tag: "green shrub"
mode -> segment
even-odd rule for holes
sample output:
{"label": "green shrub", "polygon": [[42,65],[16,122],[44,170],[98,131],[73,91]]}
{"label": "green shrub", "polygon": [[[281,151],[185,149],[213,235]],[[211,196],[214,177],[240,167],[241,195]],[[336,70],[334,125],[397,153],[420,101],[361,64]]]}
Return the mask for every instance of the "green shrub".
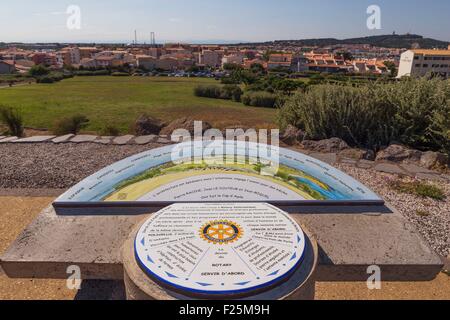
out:
{"label": "green shrub", "polygon": [[242,89],[238,86],[236,85],[226,85],[221,88],[220,99],[232,100],[236,102],[240,102],[241,101],[241,97],[243,93]]}
{"label": "green shrub", "polygon": [[100,134],[104,136],[119,136],[120,134],[120,130],[116,127],[111,125],[107,125],[101,130]]}
{"label": "green shrub", "polygon": [[89,120],[86,116],[82,115],[76,115],[71,117],[63,118],[56,122],[53,130],[54,134],[59,135],[73,134],[77,134],[84,128],[89,124]]}
{"label": "green shrub", "polygon": [[233,63],[226,63],[223,65],[223,69],[225,70],[232,71],[238,70],[242,70],[244,68],[241,65]]}
{"label": "green shrub", "polygon": [[433,140],[434,144],[438,146],[442,146],[441,150],[446,151],[450,154],[450,99],[445,107],[435,109],[431,117],[431,123],[428,129],[430,135]]}
{"label": "green shrub", "polygon": [[102,76],[109,75],[112,73],[108,70],[97,70],[93,71],[87,70],[78,70],[80,71],[76,71],[74,74],[78,76]]}
{"label": "green shrub", "polygon": [[38,77],[48,75],[50,72],[50,70],[43,65],[36,65],[32,67],[31,67],[29,71],[29,75],[30,75],[33,77]]}
{"label": "green shrub", "polygon": [[399,192],[404,193],[410,194],[426,198],[430,198],[436,200],[442,201],[446,199],[446,196],[443,190],[437,186],[433,185],[420,181],[409,181],[395,180],[390,184],[393,189]]}
{"label": "green shrub", "polygon": [[221,97],[221,87],[219,86],[211,85],[205,86],[207,85],[201,85],[194,88],[194,92],[195,96],[200,97],[213,98],[217,99]]}
{"label": "green shrub", "polygon": [[306,92],[299,92],[288,99],[279,112],[279,118],[280,126],[285,127],[290,124],[304,130],[308,138],[317,140],[335,137],[341,138],[351,145],[377,150],[383,146],[387,146],[393,141],[400,142],[412,148],[423,150],[432,150],[450,153],[449,133],[450,129],[450,82],[437,79],[430,79],[422,78],[390,83],[377,82],[361,84],[355,87],[338,85],[319,85],[310,87]]}
{"label": "green shrub", "polygon": [[111,72],[108,70],[95,70],[97,71],[93,71],[93,75],[95,76],[110,75]]}
{"label": "green shrub", "polygon": [[22,137],[24,133],[23,123],[23,119],[22,116],[18,110],[8,107],[4,106],[0,106],[0,121],[4,123],[7,126],[8,130],[8,134],[19,137]]}
{"label": "green shrub", "polygon": [[130,74],[125,72],[115,72],[111,73],[111,76],[115,76],[124,77],[130,76]]}
{"label": "green shrub", "polygon": [[49,76],[42,76],[44,77],[40,77],[36,79],[36,82],[42,84],[50,84],[55,82],[55,79],[53,77]]}
{"label": "green shrub", "polygon": [[72,74],[64,74],[60,72],[53,72],[49,74],[44,76],[38,77],[37,76],[36,81],[37,83],[46,84],[62,81],[64,79],[66,79],[72,77]]}
{"label": "green shrub", "polygon": [[221,78],[221,84],[228,85],[238,85],[242,82],[240,80],[232,77],[226,76],[228,77],[225,77]]}
{"label": "green shrub", "polygon": [[277,102],[278,100],[276,95],[271,93],[265,92],[247,92],[241,97],[241,101],[246,105],[248,106],[261,107],[270,108],[274,108],[277,106]]}
{"label": "green shrub", "polygon": [[197,86],[194,90],[194,94],[198,97],[202,97],[218,99],[232,100],[238,102],[240,102],[243,91],[238,85],[231,85],[219,86],[214,85],[204,86],[205,85]]}
{"label": "green shrub", "polygon": [[449,140],[450,122],[447,117],[450,113],[450,81],[445,81],[438,79],[428,79],[424,77],[420,79],[408,79],[395,84],[381,85],[379,90],[380,94],[389,105],[397,110],[395,120],[395,124],[399,131],[399,135],[397,140],[409,146],[422,150],[439,150],[450,154]]}

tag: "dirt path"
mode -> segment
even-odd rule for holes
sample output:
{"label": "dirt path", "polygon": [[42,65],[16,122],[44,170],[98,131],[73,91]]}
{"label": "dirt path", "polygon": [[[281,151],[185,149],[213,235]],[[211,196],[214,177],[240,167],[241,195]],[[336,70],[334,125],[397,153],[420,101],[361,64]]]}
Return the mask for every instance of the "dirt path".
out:
{"label": "dirt path", "polygon": [[368,290],[366,283],[318,283],[316,286],[316,299],[319,300],[450,300],[450,277],[442,273],[433,281],[429,282],[383,282],[381,290]]}
{"label": "dirt path", "polygon": [[31,85],[28,82],[27,83],[23,83],[15,84],[11,87],[7,84],[5,85],[0,85],[0,89],[10,88],[13,88],[22,86]]}
{"label": "dirt path", "polygon": [[[3,253],[28,224],[32,222],[39,212],[50,204],[53,198],[29,198],[7,197],[1,197],[0,200],[1,205],[0,210],[0,253]],[[73,300],[78,292],[68,290],[64,281],[58,280],[50,280],[10,279],[0,270],[0,300],[20,299],[55,300]]]}

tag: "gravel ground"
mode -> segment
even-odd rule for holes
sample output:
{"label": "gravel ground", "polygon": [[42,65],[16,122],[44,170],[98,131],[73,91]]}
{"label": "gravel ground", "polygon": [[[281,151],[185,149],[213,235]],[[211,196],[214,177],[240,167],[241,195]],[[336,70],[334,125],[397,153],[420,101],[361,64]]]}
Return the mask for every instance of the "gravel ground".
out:
{"label": "gravel ground", "polygon": [[62,189],[69,188],[108,165],[109,165],[133,155],[159,146],[161,145],[151,144],[143,146],[133,145],[119,146],[95,144],[96,143],[78,144],[69,143],[56,145],[50,144],[28,144],[24,145],[10,144],[0,145],[0,188],[25,188],[29,189],[36,188],[47,188]]}
{"label": "gravel ground", "polygon": [[[393,190],[389,185],[390,181],[398,179],[395,175],[387,174],[371,170],[366,170],[357,168],[340,163],[337,167],[369,187],[394,207],[413,224],[420,233],[429,243],[432,248],[439,254],[444,257],[449,256],[450,252],[450,183],[439,183],[439,187],[443,189],[447,197],[446,201],[439,201],[408,194],[400,193]],[[417,212],[423,212],[427,214],[426,216]]]}
{"label": "gravel ground", "polygon": [[[111,164],[135,154],[160,146],[156,144],[141,146],[134,145],[118,146],[104,145],[91,143],[83,144],[50,144],[30,144],[24,145],[8,144],[0,145],[0,188],[11,189],[17,188],[32,189],[50,188],[59,189],[65,189],[71,187],[86,177]],[[396,178],[394,175],[386,174],[370,170],[359,169],[345,164],[339,164],[338,167],[371,188],[392,205],[414,225],[435,251],[446,258],[450,253],[450,184],[441,183],[440,186],[446,191],[447,201],[436,201],[394,191],[389,185],[389,181]],[[428,216],[418,213],[418,211],[427,212]]]}

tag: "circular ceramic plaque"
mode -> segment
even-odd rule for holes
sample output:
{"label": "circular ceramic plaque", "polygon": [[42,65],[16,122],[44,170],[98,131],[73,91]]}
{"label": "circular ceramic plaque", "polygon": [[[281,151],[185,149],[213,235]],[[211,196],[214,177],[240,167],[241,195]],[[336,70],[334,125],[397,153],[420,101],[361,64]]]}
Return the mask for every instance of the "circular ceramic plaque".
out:
{"label": "circular ceramic plaque", "polygon": [[154,280],[167,288],[186,294],[196,294],[216,296],[228,296],[257,293],[271,288],[287,280],[300,266],[305,250],[305,236],[299,225],[286,213],[268,204],[260,203],[256,204],[176,204],[166,208],[155,214],[143,224],[137,235],[135,242],[136,259],[145,272]]}

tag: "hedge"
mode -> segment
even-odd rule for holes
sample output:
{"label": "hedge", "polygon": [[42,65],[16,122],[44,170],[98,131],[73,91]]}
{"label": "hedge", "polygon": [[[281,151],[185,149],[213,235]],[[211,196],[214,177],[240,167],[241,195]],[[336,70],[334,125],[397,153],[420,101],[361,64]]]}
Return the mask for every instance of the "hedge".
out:
{"label": "hedge", "polygon": [[246,92],[241,98],[242,102],[246,105],[248,106],[261,107],[270,108],[274,108],[277,106],[277,102],[278,100],[277,95],[271,93],[265,92]]}

